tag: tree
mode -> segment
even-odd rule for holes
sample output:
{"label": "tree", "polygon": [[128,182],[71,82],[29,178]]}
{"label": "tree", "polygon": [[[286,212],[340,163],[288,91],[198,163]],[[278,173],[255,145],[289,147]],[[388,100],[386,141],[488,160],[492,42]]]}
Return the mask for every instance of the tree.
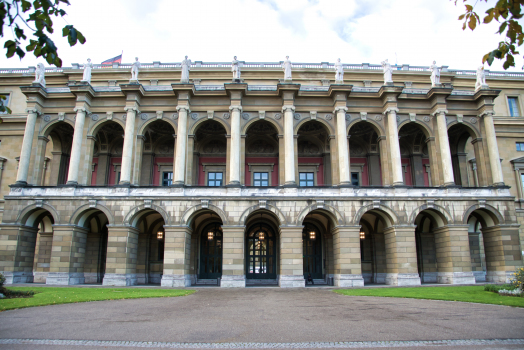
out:
{"label": "tree", "polygon": [[[52,34],[54,31],[52,17],[64,17],[67,13],[61,8],[65,5],[70,5],[69,0],[36,0],[32,2],[25,0],[0,0],[0,37],[4,37],[4,29],[11,29],[12,40],[6,40],[4,44],[7,58],[11,58],[16,54],[21,59],[25,56],[26,52],[33,52],[36,57],[43,57],[50,65],[54,65],[58,67],[62,67],[62,61],[58,54],[56,45],[46,33]],[[67,37],[70,46],[74,46],[78,42],[84,44],[86,40],[82,33],[76,29],[73,25],[65,25],[62,31],[63,37]],[[27,41],[27,37],[23,29],[28,29],[33,32],[34,39],[29,39],[29,44],[25,46],[25,52],[22,43]],[[11,112],[4,104],[5,96],[0,96],[0,112]]]}
{"label": "tree", "polygon": [[[524,0],[497,0],[495,6],[485,11],[486,15],[483,20],[483,24],[488,24],[494,19],[500,23],[499,29],[496,33],[507,36],[501,41],[496,49],[484,55],[482,59],[483,63],[487,62],[491,66],[495,58],[502,60],[505,58],[503,65],[504,70],[515,66],[514,55],[519,54],[517,47],[522,45],[524,40],[524,35],[522,31],[522,27],[517,20],[521,19],[524,15],[521,11]],[[477,26],[481,24],[480,18],[474,10],[474,5],[465,4],[466,12],[457,18],[463,21],[463,31],[468,27],[473,31]],[[464,3],[472,2],[472,0],[463,0]],[[479,0],[487,3],[489,0]],[[454,0],[456,5],[459,0]]]}

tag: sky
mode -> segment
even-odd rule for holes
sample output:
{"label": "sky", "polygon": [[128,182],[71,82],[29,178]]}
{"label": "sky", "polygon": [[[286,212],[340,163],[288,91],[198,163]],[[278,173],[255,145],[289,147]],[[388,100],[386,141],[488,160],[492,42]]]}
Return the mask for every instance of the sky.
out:
{"label": "sky", "polygon": [[[67,17],[54,19],[56,29],[52,37],[58,47],[64,66],[69,66],[73,63],[85,63],[89,57],[93,63],[98,63],[123,53],[123,63],[131,63],[137,56],[142,63],[161,62],[180,62],[187,54],[192,61],[230,62],[235,54],[241,62],[279,62],[289,55],[292,62],[301,63],[335,62],[338,57],[344,63],[367,63],[378,64],[386,58],[392,63],[427,66],[435,60],[439,66],[448,66],[453,69],[475,69],[479,66],[483,55],[496,48],[503,37],[497,34],[498,25],[494,23],[463,31],[458,16],[465,11],[461,0],[455,5],[453,0],[221,0],[70,0],[72,6],[66,6]],[[83,33],[87,40],[86,44],[69,47],[66,38],[61,38],[61,27],[71,23]],[[4,68],[33,66],[42,61],[29,52],[21,61],[16,57],[7,60],[4,52],[0,57],[0,67]],[[481,18],[488,7],[483,0],[477,0],[476,9]],[[509,70],[522,71],[523,61],[522,56],[516,58],[516,67]],[[488,70],[502,70],[502,62],[496,61]],[[9,31],[4,31],[4,41],[10,38]]]}

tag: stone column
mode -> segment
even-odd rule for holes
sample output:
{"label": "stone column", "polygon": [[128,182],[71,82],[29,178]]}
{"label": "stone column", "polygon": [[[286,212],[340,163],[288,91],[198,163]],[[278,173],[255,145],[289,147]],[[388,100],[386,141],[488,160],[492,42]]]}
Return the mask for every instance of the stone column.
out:
{"label": "stone column", "polygon": [[493,120],[494,111],[487,111],[480,115],[481,119],[483,117],[488,149],[489,160],[492,176],[494,186],[503,186],[504,184],[499,152]]}
{"label": "stone column", "polygon": [[36,122],[37,117],[40,112],[36,109],[28,109],[27,112],[28,112],[25,129],[24,136],[21,149],[20,158],[17,176],[16,184],[20,186],[24,186],[28,184],[27,183],[30,161]]}
{"label": "stone column", "polygon": [[471,268],[471,262],[468,229],[468,225],[449,225],[434,229],[436,249],[437,269],[438,267],[437,279],[437,283],[448,284],[475,284],[475,278]]}
{"label": "stone column", "polygon": [[293,128],[294,114],[295,106],[285,106],[281,109],[284,114],[284,159],[285,181],[284,186],[296,186],[295,173],[296,167],[295,163],[294,144],[294,132]]}
{"label": "stone column", "polygon": [[443,177],[443,185],[446,186],[454,185],[455,184],[454,180],[451,153],[449,143],[449,139],[448,135],[447,128],[446,116],[447,110],[438,110],[433,114],[437,121],[437,132],[439,148],[441,159],[441,166]]}
{"label": "stone column", "polygon": [[187,145],[187,118],[190,111],[187,106],[177,106],[177,110],[179,115],[178,120],[178,126],[177,128],[178,134],[176,138],[176,145],[174,166],[173,185],[177,186],[181,186],[185,185],[185,172]]}
{"label": "stone column", "polygon": [[240,186],[240,161],[241,141],[240,118],[242,107],[240,106],[230,106],[231,116],[231,123],[230,156],[229,158],[230,162],[229,181],[228,185],[233,186]]}
{"label": "stone column", "polygon": [[168,287],[187,287],[191,285],[190,259],[191,257],[191,236],[192,232],[190,228],[186,226],[168,226],[164,225],[165,232],[163,273],[161,282],[161,286]]}
{"label": "stone column", "polygon": [[346,107],[338,107],[334,110],[334,114],[336,114],[337,138],[338,159],[339,175],[339,181],[340,185],[351,185],[350,172],[350,162],[346,129],[346,121],[345,117],[347,109]]}
{"label": "stone column", "polygon": [[[136,142],[135,158],[134,162],[133,173],[133,184],[137,186],[139,186],[141,183],[140,184],[142,165],[143,167],[143,155],[144,143],[145,137],[142,135],[137,135]],[[160,187],[161,185],[162,179],[160,179]]]}
{"label": "stone column", "polygon": [[360,226],[338,226],[333,229],[334,276],[334,285],[338,287],[355,287],[364,286],[364,280],[362,276],[361,261],[360,238],[359,239]]}
{"label": "stone column", "polygon": [[137,285],[137,280],[136,266],[137,264],[137,250],[139,230],[133,227],[111,225],[107,225],[108,229],[108,237],[106,261],[106,269],[103,281],[103,285],[122,286]]}
{"label": "stone column", "polygon": [[141,112],[135,107],[126,107],[127,115],[126,120],[124,140],[123,149],[120,180],[119,185],[130,185],[131,181],[131,171],[135,137],[134,132],[136,115]]}
{"label": "stone column", "polygon": [[286,227],[280,226],[280,271],[279,286],[282,288],[288,288],[305,287],[305,282],[303,268],[303,249],[302,234],[303,226],[293,227]]}
{"label": "stone column", "polygon": [[397,120],[397,115],[398,109],[394,108],[389,108],[384,112],[387,116],[387,137],[389,148],[389,154],[391,166],[392,182],[392,186],[400,185],[404,184],[403,178],[403,174],[401,162],[401,157],[399,141],[398,133]]}
{"label": "stone column", "polygon": [[33,272],[34,258],[38,229],[33,227],[29,227],[21,225],[9,224],[0,224],[0,270],[6,279],[6,284],[25,283],[29,283],[33,282]]}
{"label": "stone column", "polygon": [[245,266],[245,256],[244,251],[245,243],[244,239],[245,235],[245,226],[222,226],[223,232],[223,243],[222,272],[221,287],[229,288],[234,287],[246,287]]}
{"label": "stone column", "polygon": [[[80,160],[82,151],[82,146],[84,127],[85,119],[87,111],[85,108],[75,108],[76,116],[72,145],[70,160],[70,163],[68,171],[67,184],[70,185],[78,185],[78,177],[80,164]],[[127,131],[127,124],[126,129]],[[129,118],[129,112],[128,115]]]}
{"label": "stone column", "polygon": [[519,236],[519,224],[515,225],[500,225],[480,229],[483,235],[485,255],[486,267],[486,281],[493,283],[509,283],[516,268],[523,265]]}
{"label": "stone column", "polygon": [[416,244],[415,237],[415,226],[407,225],[405,226],[393,226],[384,230],[386,254],[387,273],[385,282],[389,285],[403,286],[416,285],[420,285],[421,281],[418,273]]}
{"label": "stone column", "polygon": [[86,245],[88,230],[84,228],[72,225],[53,225],[52,249],[51,254],[50,271],[46,280],[46,284],[55,285],[72,285],[85,283],[84,272]]}
{"label": "stone column", "polygon": [[2,173],[3,173],[4,165],[5,161],[7,161],[7,159],[2,157],[0,157],[0,189],[1,189]]}
{"label": "stone column", "polygon": [[32,184],[39,186],[43,185],[43,178],[42,173],[44,172],[46,159],[45,155],[46,151],[46,147],[49,140],[46,136],[38,136],[36,148],[36,153],[33,162],[34,162],[33,171],[33,176],[31,180],[30,180]]}

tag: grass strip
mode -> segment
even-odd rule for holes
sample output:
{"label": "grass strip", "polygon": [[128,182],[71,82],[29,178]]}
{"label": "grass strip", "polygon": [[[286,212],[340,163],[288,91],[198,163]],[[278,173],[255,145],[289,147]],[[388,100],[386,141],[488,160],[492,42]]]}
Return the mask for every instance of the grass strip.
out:
{"label": "grass strip", "polygon": [[161,289],[149,288],[106,288],[64,287],[10,287],[9,290],[26,291],[34,291],[35,295],[32,297],[7,299],[0,299],[0,311],[37,306],[52,305],[93,301],[125,299],[171,297],[186,296],[194,293],[194,290]]}
{"label": "grass strip", "polygon": [[524,297],[502,296],[494,292],[485,291],[483,286],[447,286],[445,287],[411,287],[389,288],[355,289],[345,289],[333,290],[337,293],[350,296],[366,296],[422,299],[437,300],[454,301],[469,302],[510,306],[517,307],[524,307]]}

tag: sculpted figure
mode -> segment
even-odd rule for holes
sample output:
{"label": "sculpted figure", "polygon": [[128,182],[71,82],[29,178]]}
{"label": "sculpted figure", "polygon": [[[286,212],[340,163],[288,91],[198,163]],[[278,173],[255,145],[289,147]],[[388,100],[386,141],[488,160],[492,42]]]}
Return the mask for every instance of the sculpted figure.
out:
{"label": "sculpted figure", "polygon": [[284,80],[292,80],[292,65],[290,59],[289,61],[289,56],[286,56],[286,60],[283,62],[282,67],[284,71]]}
{"label": "sculpted figure", "polygon": [[191,60],[188,60],[188,56],[186,55],[184,60],[181,63],[181,82],[189,82],[189,73],[191,65]]}
{"label": "sculpted figure", "polygon": [[486,84],[485,75],[484,66],[479,66],[477,70],[476,76],[477,80],[476,81],[475,88],[478,89],[484,86],[485,87],[489,86]]}
{"label": "sculpted figure", "polygon": [[91,81],[91,76],[93,65],[91,62],[91,58],[90,60],[88,57],[87,62],[84,66],[83,78],[82,81],[90,83]]}
{"label": "sculpted figure", "polygon": [[393,82],[392,77],[392,70],[391,66],[388,61],[388,59],[385,59],[387,60],[381,62],[383,68],[384,78],[384,84],[391,83]]}
{"label": "sculpted figure", "polygon": [[140,63],[138,60],[138,57],[136,57],[134,62],[131,68],[131,75],[132,73],[131,81],[138,81],[138,75],[141,64]]}
{"label": "sculpted figure", "polygon": [[35,81],[32,83],[37,83],[41,84],[44,88],[46,86],[45,77],[45,68],[43,64],[44,63],[38,63],[37,66],[35,73]]}
{"label": "sculpted figure", "polygon": [[338,58],[338,59],[334,66],[336,71],[335,81],[343,81],[344,69],[340,58]]}
{"label": "sculpted figure", "polygon": [[440,84],[440,70],[438,66],[436,65],[436,61],[433,61],[433,63],[429,68],[432,73],[430,79],[431,77],[432,86],[434,86],[438,84]]}
{"label": "sculpted figure", "polygon": [[239,80],[240,78],[241,73],[239,65],[239,61],[237,60],[237,56],[234,56],[232,63],[231,71],[233,72],[233,80]]}

